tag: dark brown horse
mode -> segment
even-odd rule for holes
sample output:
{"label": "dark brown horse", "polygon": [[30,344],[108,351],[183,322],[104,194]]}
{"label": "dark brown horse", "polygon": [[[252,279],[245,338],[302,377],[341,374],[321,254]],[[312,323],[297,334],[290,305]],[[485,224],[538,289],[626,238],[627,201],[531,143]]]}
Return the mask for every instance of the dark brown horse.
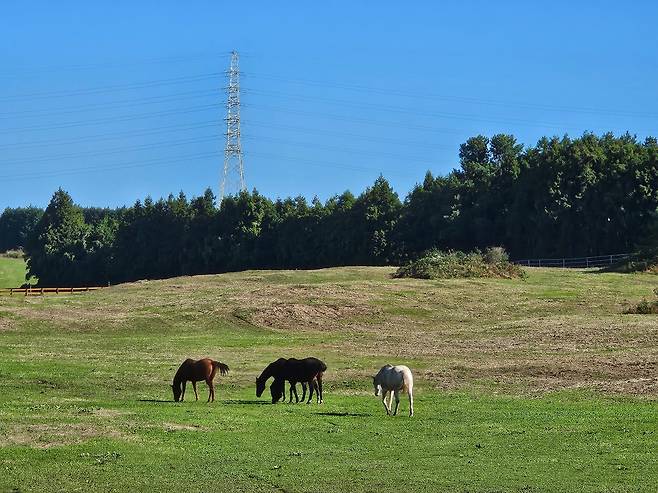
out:
{"label": "dark brown horse", "polygon": [[257,397],[261,396],[265,388],[266,382],[270,377],[274,377],[274,382],[270,388],[273,404],[279,401],[284,395],[284,383],[287,379],[290,384],[290,401],[292,401],[293,391],[297,399],[296,382],[306,382],[309,386],[309,397],[307,403],[310,403],[313,395],[313,391],[316,390],[318,403],[321,403],[323,399],[322,390],[322,377],[327,368],[324,362],[316,358],[307,358],[300,360],[293,358],[288,359],[280,358],[267,366],[256,380],[256,393]]}
{"label": "dark brown horse", "polygon": [[222,375],[226,375],[229,371],[229,367],[223,363],[215,361],[209,358],[205,358],[200,360],[186,359],[179,368],[174,377],[172,387],[175,402],[183,401],[187,381],[191,381],[193,386],[196,400],[198,401],[198,395],[196,382],[204,379],[210,390],[208,402],[214,402],[215,394],[213,381],[218,370]]}

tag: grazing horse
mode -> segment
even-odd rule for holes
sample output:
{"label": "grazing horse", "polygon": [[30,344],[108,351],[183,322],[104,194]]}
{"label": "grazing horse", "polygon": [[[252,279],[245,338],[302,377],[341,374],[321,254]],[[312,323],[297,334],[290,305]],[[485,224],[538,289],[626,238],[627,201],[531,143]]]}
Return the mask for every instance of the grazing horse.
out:
{"label": "grazing horse", "polygon": [[[413,377],[411,371],[407,366],[401,365],[393,366],[388,364],[381,368],[377,375],[373,379],[373,383],[376,397],[382,394],[382,402],[389,416],[391,414],[391,410],[393,395],[395,396],[396,406],[393,415],[397,414],[400,400],[399,395],[400,391],[406,391],[408,394],[410,407],[409,416],[413,416],[414,412],[413,407]],[[387,405],[386,398],[387,394],[391,394]]]}
{"label": "grazing horse", "polygon": [[[270,393],[273,404],[277,402],[282,398],[285,403],[285,380],[282,378],[276,378],[270,386]],[[297,392],[296,385],[297,384],[293,383],[290,386],[290,397],[288,402],[292,403],[292,395],[294,394],[296,403],[300,402]],[[312,390],[314,390],[319,397],[319,385],[317,379],[312,380]],[[303,392],[301,399],[302,403],[305,399],[307,388],[307,382],[303,381],[301,383]]]}
{"label": "grazing horse", "polygon": [[[263,371],[260,376],[256,378],[256,396],[261,397],[266,385],[267,380],[271,377],[277,377],[283,374],[284,370],[284,367],[288,360],[285,358],[278,358],[277,360],[269,364]],[[285,382],[282,380],[280,384],[282,388]],[[283,389],[280,390],[283,392]]]}
{"label": "grazing horse", "polygon": [[207,358],[196,361],[192,359],[187,359],[181,364],[174,377],[172,387],[175,402],[183,401],[187,381],[191,381],[193,386],[196,400],[198,401],[198,395],[196,382],[204,379],[210,390],[208,402],[214,402],[215,392],[213,381],[218,370],[223,376],[229,372],[229,368],[226,364]]}
{"label": "grazing horse", "polygon": [[[266,382],[270,377],[274,377],[274,382],[270,389],[273,403],[278,402],[284,394],[285,387],[284,384],[287,379],[290,384],[290,402],[292,402],[292,398],[293,392],[298,403],[298,396],[296,388],[296,383],[308,384],[310,389],[307,403],[311,402],[314,390],[316,390],[318,404],[323,402],[322,383],[322,376],[327,367],[322,361],[316,358],[307,358],[300,360],[293,358],[288,359],[280,358],[267,366],[256,380],[256,393],[257,397],[261,396],[265,388]],[[305,389],[301,400],[305,397]]]}

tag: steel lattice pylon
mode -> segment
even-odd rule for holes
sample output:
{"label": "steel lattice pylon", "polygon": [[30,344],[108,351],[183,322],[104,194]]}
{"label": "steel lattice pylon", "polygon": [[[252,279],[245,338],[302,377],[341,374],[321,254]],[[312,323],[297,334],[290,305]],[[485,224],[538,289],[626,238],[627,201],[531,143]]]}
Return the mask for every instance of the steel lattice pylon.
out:
{"label": "steel lattice pylon", "polygon": [[[242,153],[240,129],[240,82],[239,59],[237,51],[232,51],[230,68],[227,72],[228,81],[226,106],[227,112],[226,120],[227,124],[226,141],[223,171],[220,187],[219,203],[220,205],[226,193],[229,193],[246,190],[244,175],[243,153]],[[234,183],[237,178],[238,182]]]}

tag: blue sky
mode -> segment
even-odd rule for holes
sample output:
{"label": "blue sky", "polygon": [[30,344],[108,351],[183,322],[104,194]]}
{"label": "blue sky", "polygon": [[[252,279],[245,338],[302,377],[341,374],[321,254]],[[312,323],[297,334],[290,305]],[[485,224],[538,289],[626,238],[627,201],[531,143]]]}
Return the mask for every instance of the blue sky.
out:
{"label": "blue sky", "polygon": [[657,56],[658,3],[652,2],[475,2],[182,2],[162,1],[1,2],[0,13],[0,209],[30,204],[45,206],[58,186],[70,192],[78,203],[91,206],[129,205],[148,195],[156,198],[181,191],[192,197],[210,186],[217,191],[223,159],[224,133],[224,75],[232,48],[241,53],[243,142],[247,186],[273,198],[299,194],[324,199],[348,189],[358,194],[382,173],[403,198],[427,170],[443,175],[458,165],[458,145],[475,134],[511,133],[528,146],[544,135],[579,135],[586,131],[658,135]]}

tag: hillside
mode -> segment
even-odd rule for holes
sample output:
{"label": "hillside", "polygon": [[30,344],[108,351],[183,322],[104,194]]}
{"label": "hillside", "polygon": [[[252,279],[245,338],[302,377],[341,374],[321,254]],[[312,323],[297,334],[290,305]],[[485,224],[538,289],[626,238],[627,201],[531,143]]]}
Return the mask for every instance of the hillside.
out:
{"label": "hillside", "polygon": [[18,287],[25,283],[25,261],[20,258],[14,258],[0,255],[0,287]]}
{"label": "hillside", "polygon": [[[531,268],[526,279],[442,280],[391,279],[393,269],[356,267],[308,271],[258,271],[132,283],[77,296],[0,299],[0,370],[5,391],[0,394],[3,418],[0,458],[11,473],[0,481],[0,489],[51,490],[54,476],[62,489],[86,480],[92,485],[115,484],[118,490],[175,489],[191,482],[229,491],[344,491],[348,480],[352,491],[414,489],[563,491],[577,481],[584,491],[621,490],[653,491],[658,483],[656,468],[656,418],[658,322],[655,317],[622,314],[626,307],[651,294],[656,281],[654,276]],[[266,405],[268,396],[256,401],[252,383],[264,366],[278,356],[318,356],[327,362],[324,406]],[[183,358],[210,356],[229,364],[232,373],[217,380],[217,403],[206,406],[207,387],[200,385],[200,402],[172,403],[169,384]],[[409,420],[404,396],[400,416],[388,419],[372,391],[371,376],[386,362],[409,364],[416,376],[416,416]],[[180,453],[194,461],[209,461],[210,468],[190,468],[178,460]],[[399,476],[406,465],[415,469],[413,479]],[[61,472],[61,460],[77,465]]]}

